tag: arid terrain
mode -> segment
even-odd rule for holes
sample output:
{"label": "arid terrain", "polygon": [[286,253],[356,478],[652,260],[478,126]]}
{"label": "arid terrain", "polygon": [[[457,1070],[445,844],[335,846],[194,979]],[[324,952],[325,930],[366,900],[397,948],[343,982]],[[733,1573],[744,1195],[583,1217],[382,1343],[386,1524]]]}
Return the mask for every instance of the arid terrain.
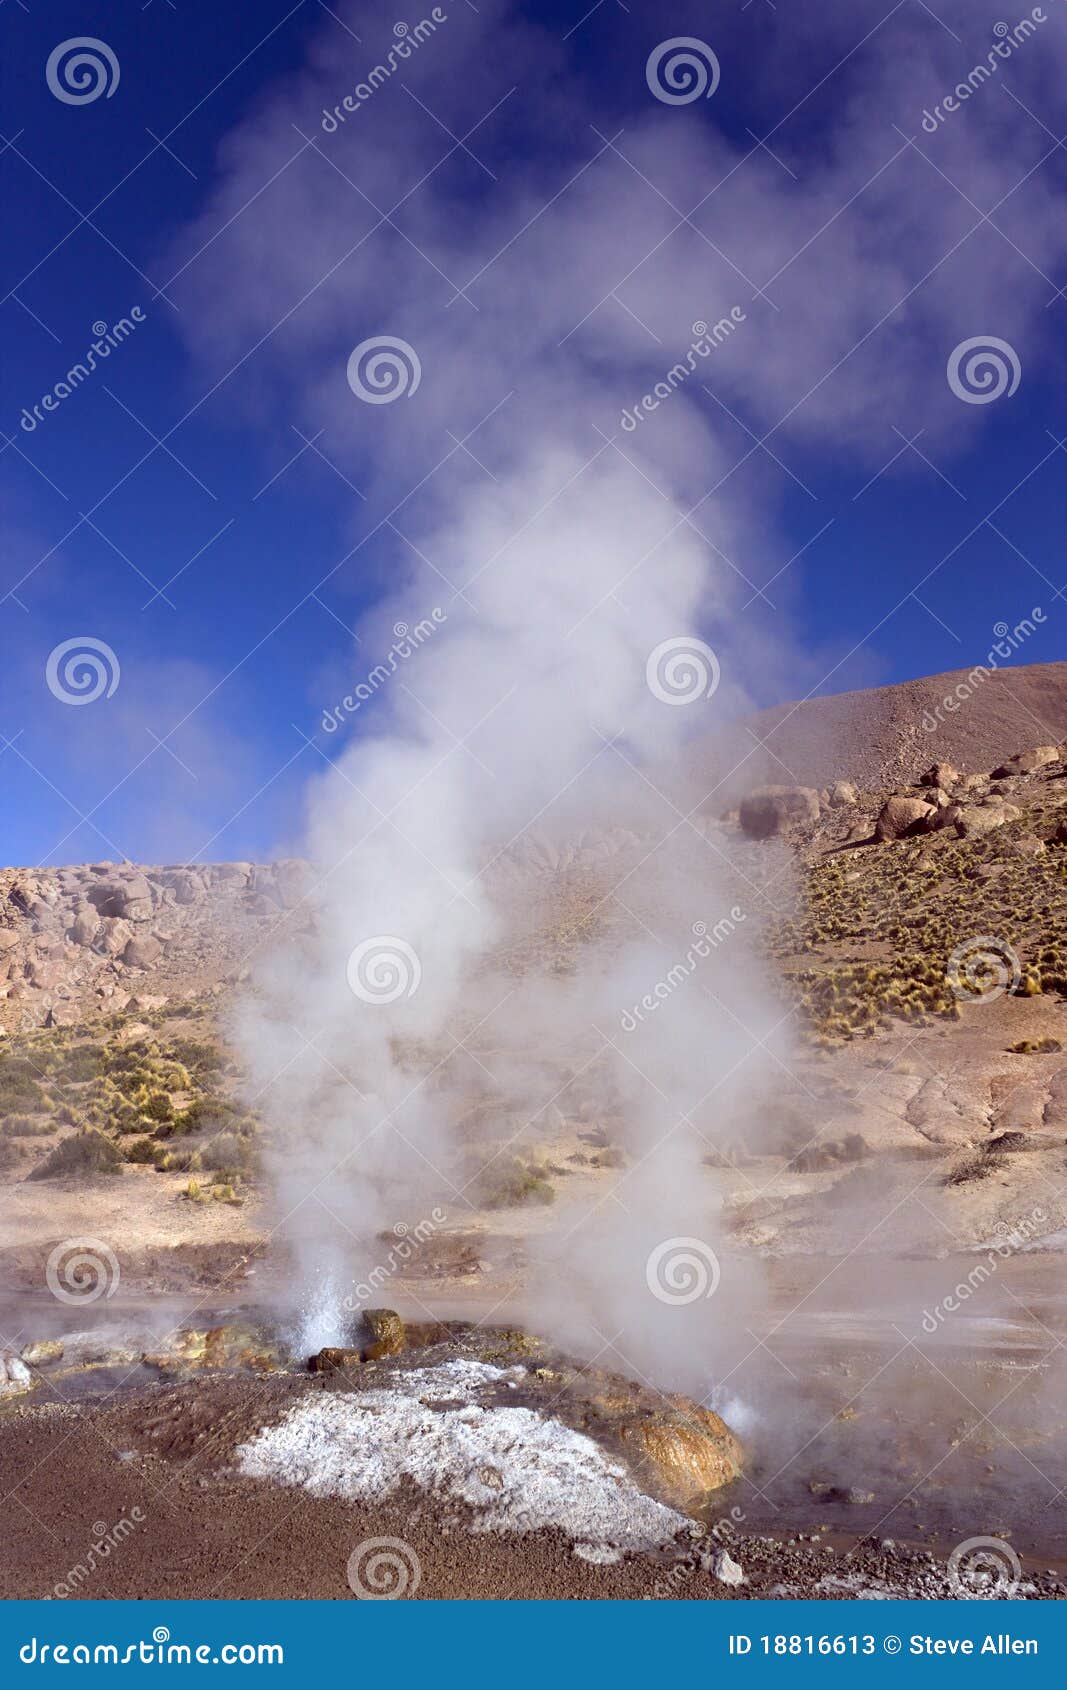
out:
{"label": "arid terrain", "polygon": [[[462,1063],[492,1069],[492,1033],[472,1031],[441,1090],[467,1156],[446,1171],[432,1225],[401,1212],[374,1243],[383,1271],[353,1308],[351,1345],[313,1371],[286,1344],[290,1268],[263,1173],[266,1125],[236,1055],[229,1014],[268,950],[300,943],[315,921],[316,870],[302,862],[155,867],[116,863],[0,870],[0,1179],[5,1395],[0,1407],[0,1482],[16,1499],[3,1594],[45,1595],[114,1523],[137,1510],[136,1537],[96,1557],[78,1595],[349,1595],[346,1559],[360,1540],[399,1538],[417,1554],[422,1595],[680,1596],[963,1594],[944,1569],[952,1546],[982,1536],[1013,1545],[1024,1568],[1009,1594],[1062,1594],[1067,1545],[1058,1491],[1067,1481],[1067,1412],[1062,1408],[1067,1155],[1067,664],[948,676],[783,709],[748,725],[731,769],[707,778],[685,825],[757,936],[795,1045],[753,1127],[703,1119],[705,1199],[721,1243],[722,1290],[759,1280],[759,1308],[729,1335],[731,1363],[699,1403],[664,1393],[611,1348],[575,1357],[538,1330],[539,1311],[569,1290],[551,1242],[564,1221],[626,1198],[632,1163],[624,1132],[589,1081],[587,1046],[544,1053],[548,1107],[516,1134],[507,1099],[480,1080],[465,1094]],[[565,974],[575,954],[656,917],[619,893],[655,841],[625,828],[563,840],[526,836],[492,864],[493,882],[515,916],[496,962],[515,976]],[[478,1471],[435,1490],[417,1465],[359,1469],[373,1419],[402,1413],[397,1437],[425,1439],[461,1472],[464,1426],[548,1439],[530,1473],[469,1454]],[[331,1479],[299,1461],[285,1437],[299,1415],[325,1448],[354,1452]],[[407,1330],[382,1346],[359,1323],[368,1301],[399,1311]],[[621,1515],[578,1517],[602,1482]],[[700,911],[717,944],[730,944],[727,910]],[[957,710],[937,710],[964,683],[971,691]]]}

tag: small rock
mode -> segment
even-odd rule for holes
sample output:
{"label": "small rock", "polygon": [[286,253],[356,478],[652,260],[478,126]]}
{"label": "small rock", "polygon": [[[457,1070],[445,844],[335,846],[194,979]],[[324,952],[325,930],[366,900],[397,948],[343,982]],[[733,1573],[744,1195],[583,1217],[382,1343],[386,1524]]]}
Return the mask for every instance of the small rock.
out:
{"label": "small rock", "polygon": [[357,1370],[362,1365],[363,1355],[361,1350],[341,1347],[327,1346],[308,1359],[308,1370],[312,1372],[326,1372]]}
{"label": "small rock", "polygon": [[701,1556],[702,1569],[708,1571],[721,1582],[726,1585],[735,1587],[745,1583],[745,1576],[742,1568],[725,1549],[720,1549],[710,1555]]}

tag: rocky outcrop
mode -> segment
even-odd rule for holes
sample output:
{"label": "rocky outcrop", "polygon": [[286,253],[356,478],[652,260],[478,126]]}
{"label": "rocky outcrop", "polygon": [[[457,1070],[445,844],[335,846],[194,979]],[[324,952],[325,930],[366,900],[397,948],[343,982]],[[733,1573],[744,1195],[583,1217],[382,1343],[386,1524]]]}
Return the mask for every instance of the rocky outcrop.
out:
{"label": "rocky outcrop", "polygon": [[128,1006],[128,986],[140,986],[147,971],[152,975],[151,993],[161,1001],[211,988],[237,961],[246,962],[260,934],[274,936],[286,920],[303,921],[314,879],[309,864],[292,859],[265,866],[247,863],[150,867],[104,862],[48,870],[0,869],[0,1028],[11,1030],[73,1023]]}

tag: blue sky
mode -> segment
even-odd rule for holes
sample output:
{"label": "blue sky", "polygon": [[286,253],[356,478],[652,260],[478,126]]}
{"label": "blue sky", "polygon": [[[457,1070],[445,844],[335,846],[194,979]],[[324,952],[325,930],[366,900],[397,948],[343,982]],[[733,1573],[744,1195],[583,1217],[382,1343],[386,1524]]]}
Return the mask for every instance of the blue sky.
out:
{"label": "blue sky", "polygon": [[[135,3],[25,8],[8,0],[4,28],[3,566],[4,862],[260,857],[300,848],[304,793],[349,736],[375,730],[379,705],[330,737],[320,719],[383,655],[394,616],[389,596],[422,533],[448,530],[465,495],[458,485],[431,510],[427,494],[460,463],[473,476],[510,445],[503,416],[552,417],[541,381],[570,320],[588,394],[605,369],[603,427],[612,427],[617,384],[636,401],[690,342],[705,265],[710,315],[739,302],[747,320],[704,384],[669,403],[704,431],[729,496],[728,603],[712,594],[698,631],[714,645],[746,647],[743,698],[757,704],[972,665],[989,650],[993,627],[1043,605],[1048,619],[1021,659],[1062,657],[1066,298],[1063,222],[1063,5],[931,136],[922,112],[990,51],[1002,12],[982,5],[833,5],[800,27],[771,5],[528,7],[524,35],[501,7],[444,6],[446,19],[333,139],[317,128],[323,88],[353,89],[396,40],[396,7]],[[423,350],[423,393],[389,408],[361,403],[343,380],[346,355],[359,340],[389,331]],[[946,360],[960,341],[990,334],[1008,342],[1021,370],[1016,390],[988,404],[964,404],[947,388]],[[658,43],[684,35],[712,45],[721,77],[712,97],[673,107],[651,94],[645,67]],[[48,654],[79,635],[104,642],[122,671],[112,694],[76,708],[48,691]],[[45,74],[54,47],[80,35],[104,40],[120,67],[113,93],[76,105],[54,97]],[[29,431],[19,421],[110,326],[137,307],[144,317],[102,367]],[[702,173],[726,159],[731,180],[632,277],[625,250],[634,220],[689,210],[714,183]],[[617,240],[620,286],[608,305],[587,271],[573,202],[604,171],[587,213],[591,264]],[[552,356],[510,355],[543,290],[553,301],[537,318]],[[639,444],[667,474],[678,449],[657,416]],[[673,497],[700,491],[699,446],[685,445]],[[777,286],[776,223],[795,214],[797,238]],[[411,599],[416,616],[452,592],[425,576]],[[404,207],[378,229],[373,208],[394,188]],[[456,298],[454,269],[469,249],[469,300]],[[836,351],[837,288],[849,334]],[[498,419],[458,446],[498,400]],[[678,285],[676,319],[654,315]],[[606,313],[622,327],[592,338]]]}

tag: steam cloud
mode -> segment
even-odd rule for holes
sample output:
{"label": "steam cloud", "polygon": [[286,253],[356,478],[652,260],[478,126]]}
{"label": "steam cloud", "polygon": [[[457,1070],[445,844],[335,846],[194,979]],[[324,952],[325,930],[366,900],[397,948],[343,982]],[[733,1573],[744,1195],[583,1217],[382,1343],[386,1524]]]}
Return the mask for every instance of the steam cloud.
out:
{"label": "steam cloud", "polygon": [[[358,580],[380,597],[363,624],[359,663],[400,617],[413,624],[443,604],[448,621],[390,681],[310,790],[306,850],[318,870],[313,929],[266,964],[239,1029],[261,1106],[275,1129],[277,1221],[299,1264],[308,1347],[343,1337],[345,1293],[382,1257],[381,1228],[443,1204],[456,1222],[477,1199],[479,1171],[565,1122],[606,1123],[628,1158],[609,1201],[566,1204],[538,1272],[543,1316],[560,1336],[692,1389],[708,1378],[718,1337],[743,1321],[756,1286],[725,1270],[716,1294],[667,1310],[644,1283],[648,1256],[668,1238],[719,1243],[704,1154],[755,1132],[788,1056],[788,1031],[753,953],[759,916],[784,889],[740,883],[704,813],[715,802],[686,775],[691,745],[743,711],[771,672],[782,689],[818,679],[786,623],[753,603],[754,587],[787,564],[790,548],[768,531],[758,435],[789,459],[809,443],[885,458],[885,418],[921,418],[931,444],[982,424],[945,383],[946,353],[970,332],[994,330],[1024,353],[1048,294],[1018,289],[1010,236],[1046,271],[1065,243],[1040,173],[1023,180],[1046,146],[991,89],[982,115],[916,141],[923,109],[974,60],[930,19],[896,14],[819,101],[771,144],[784,164],[716,128],[712,105],[669,110],[649,95],[633,31],[613,70],[622,112],[598,109],[560,38],[497,5],[451,13],[372,102],[331,131],[320,120],[393,41],[384,7],[342,7],[362,46],[327,21],[307,61],[228,140],[215,196],[169,266],[198,355],[214,377],[240,362],[246,403],[325,434],[331,460],[364,493],[347,557],[323,568],[322,587]],[[782,16],[755,54],[743,13],[733,43],[716,41],[723,102],[739,62],[749,89],[776,110],[786,64],[804,63],[813,91],[860,32],[853,5],[794,23]],[[645,668],[656,647],[684,638],[712,647],[722,680],[681,709],[654,695]],[[345,375],[352,352],[380,335],[415,351],[395,402],[366,404]],[[645,1021],[623,1034],[619,1017],[687,956],[696,922],[711,926],[740,902],[746,916]],[[701,325],[731,318],[734,330],[630,432],[617,423],[665,380]],[[351,953],[375,940],[420,974],[415,990],[355,992],[349,982]],[[586,841],[560,909],[536,871],[576,837]],[[1011,74],[1047,80],[1049,42],[1019,51]],[[997,211],[1005,238],[983,227],[970,201]],[[346,690],[324,672],[321,700]]]}

